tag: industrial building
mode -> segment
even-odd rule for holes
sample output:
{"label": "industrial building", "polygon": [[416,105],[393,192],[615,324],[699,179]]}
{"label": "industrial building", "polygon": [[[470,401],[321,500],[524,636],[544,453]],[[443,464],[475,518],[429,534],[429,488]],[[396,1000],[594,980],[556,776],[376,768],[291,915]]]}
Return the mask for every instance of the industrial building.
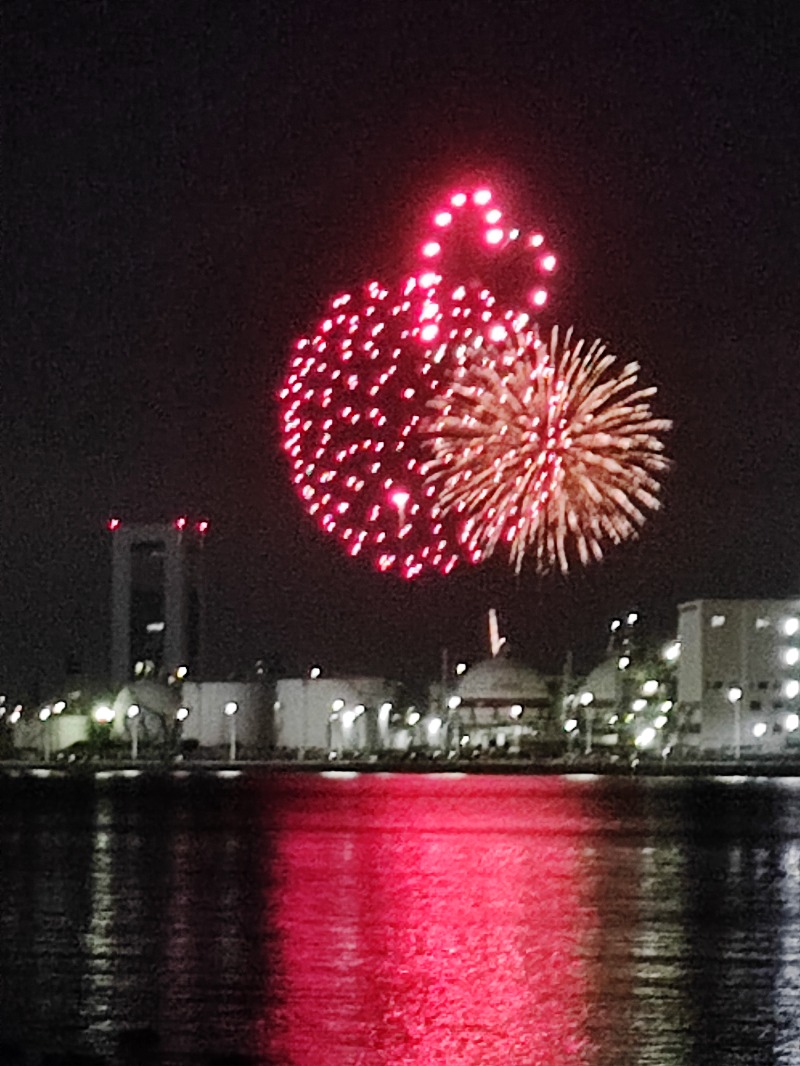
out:
{"label": "industrial building", "polygon": [[778,600],[697,600],[681,604],[678,610],[678,635],[681,651],[678,670],[678,703],[684,745],[689,748],[733,756],[772,755],[800,751],[800,599]]}

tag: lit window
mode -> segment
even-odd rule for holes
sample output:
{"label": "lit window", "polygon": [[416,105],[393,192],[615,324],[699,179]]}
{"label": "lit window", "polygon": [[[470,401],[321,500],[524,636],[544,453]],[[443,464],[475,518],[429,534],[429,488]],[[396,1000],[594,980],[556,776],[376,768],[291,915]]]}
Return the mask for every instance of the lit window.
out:
{"label": "lit window", "polygon": [[762,630],[767,628],[771,625],[769,619],[765,618],[757,618],[755,622],[755,627],[756,631]]}
{"label": "lit window", "polygon": [[795,617],[784,619],[783,628],[784,635],[791,636],[796,634],[800,628],[800,621]]}
{"label": "lit window", "polygon": [[793,679],[786,682],[784,689],[784,692],[787,698],[794,699],[800,694],[800,681]]}
{"label": "lit window", "polygon": [[725,624],[726,620],[726,616],[718,614],[719,615],[713,615],[710,620],[710,626],[713,628],[717,628],[721,627]]}
{"label": "lit window", "polygon": [[784,649],[783,656],[784,660],[787,665],[796,665],[800,659],[800,650],[797,648],[792,647]]}
{"label": "lit window", "polygon": [[767,724],[763,722],[759,722],[754,725],[752,730],[753,734],[756,738],[760,738],[764,736],[767,731]]}

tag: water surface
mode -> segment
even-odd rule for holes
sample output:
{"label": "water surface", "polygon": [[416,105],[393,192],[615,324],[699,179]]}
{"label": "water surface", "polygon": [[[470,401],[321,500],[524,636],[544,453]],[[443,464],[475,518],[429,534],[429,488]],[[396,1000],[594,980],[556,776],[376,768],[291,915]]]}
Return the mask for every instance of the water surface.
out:
{"label": "water surface", "polygon": [[0,1033],[35,1054],[59,1049],[88,1050],[120,1063],[122,1034],[145,1029],[158,1044],[145,1061],[176,1065],[235,1051],[254,1062],[292,1066],[434,1066],[761,1064],[800,1064],[800,789],[795,781],[339,774],[232,777],[0,779]]}

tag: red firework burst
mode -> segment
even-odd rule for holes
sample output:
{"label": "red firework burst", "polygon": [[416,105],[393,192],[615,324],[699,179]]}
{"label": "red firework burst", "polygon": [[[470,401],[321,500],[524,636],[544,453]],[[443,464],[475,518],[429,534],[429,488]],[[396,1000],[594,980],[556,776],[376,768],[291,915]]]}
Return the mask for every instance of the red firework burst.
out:
{"label": "red firework burst", "polygon": [[[281,393],[283,445],[291,465],[293,483],[308,513],[352,555],[367,558],[380,570],[412,579],[427,570],[448,574],[459,561],[480,562],[482,549],[462,545],[454,518],[441,514],[434,486],[424,480],[422,442],[416,429],[453,366],[459,348],[482,337],[498,342],[511,330],[525,329],[529,313],[500,308],[494,295],[476,275],[474,256],[467,269],[463,252],[467,241],[496,253],[522,248],[529,275],[550,274],[556,258],[542,250],[543,238],[535,232],[522,239],[519,231],[500,227],[502,216],[487,188],[468,193],[454,193],[432,216],[432,235],[420,246],[421,267],[396,288],[370,282],[362,296],[336,296],[313,336],[299,340]],[[542,307],[548,296],[542,285],[534,285],[529,295],[532,305]]]}

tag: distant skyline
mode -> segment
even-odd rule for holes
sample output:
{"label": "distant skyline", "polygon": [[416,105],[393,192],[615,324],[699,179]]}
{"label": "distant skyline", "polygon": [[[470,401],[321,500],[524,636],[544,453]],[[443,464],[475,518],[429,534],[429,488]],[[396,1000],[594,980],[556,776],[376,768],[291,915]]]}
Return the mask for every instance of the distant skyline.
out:
{"label": "distant skyline", "polygon": [[[679,601],[704,596],[788,596],[800,593],[800,442],[798,410],[800,76],[795,57],[800,17],[789,5],[772,9],[678,2],[620,14],[586,7],[579,15],[500,0],[320,7],[309,1],[187,10],[145,1],[140,5],[12,3],[6,15],[6,287],[0,385],[0,573],[0,686],[57,680],[71,651],[95,672],[107,666],[110,572],[107,516],[158,521],[183,513],[210,518],[211,668],[220,675],[272,654],[292,671],[318,661],[330,671],[435,672],[443,644],[464,658],[485,653],[485,611],[496,606],[516,654],[549,668],[571,647],[602,648],[611,616],[633,605],[657,628],[669,628]],[[571,579],[513,576],[500,562],[409,587],[354,563],[305,516],[293,495],[279,448],[276,394],[293,339],[314,325],[332,291],[405,268],[422,214],[450,182],[478,173],[497,177],[550,235],[561,266],[550,319],[602,337],[622,356],[636,357],[659,388],[658,412],[675,421],[663,511],[646,525],[641,541]]]}

